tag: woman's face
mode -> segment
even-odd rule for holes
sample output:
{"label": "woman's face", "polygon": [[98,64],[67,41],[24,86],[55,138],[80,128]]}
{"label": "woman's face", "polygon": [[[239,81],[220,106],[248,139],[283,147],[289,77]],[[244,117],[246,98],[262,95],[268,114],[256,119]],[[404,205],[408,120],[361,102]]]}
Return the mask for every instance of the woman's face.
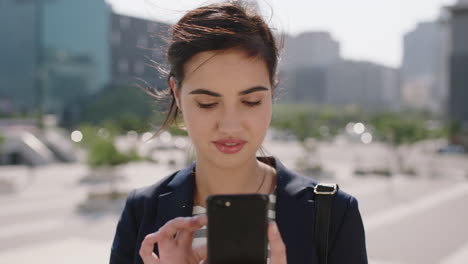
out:
{"label": "woman's face", "polygon": [[[262,143],[271,120],[272,108],[272,89],[266,64],[262,59],[254,57],[249,58],[242,50],[228,50],[222,52],[210,51],[199,53],[189,60],[184,66],[185,78],[179,93],[175,92],[178,105],[183,113],[183,117],[188,133],[191,138],[197,154],[197,159],[209,162],[218,167],[231,168],[242,164],[253,158]],[[171,81],[171,87],[176,87]]]}

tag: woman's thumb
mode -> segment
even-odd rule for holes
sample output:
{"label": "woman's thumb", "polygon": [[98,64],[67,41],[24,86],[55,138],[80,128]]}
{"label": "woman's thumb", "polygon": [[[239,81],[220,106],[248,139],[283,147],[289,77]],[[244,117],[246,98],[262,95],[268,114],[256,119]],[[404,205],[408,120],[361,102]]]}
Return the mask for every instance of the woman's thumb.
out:
{"label": "woman's thumb", "polygon": [[206,245],[199,246],[193,249],[195,254],[196,254],[198,260],[203,261],[199,263],[205,264],[209,263],[206,261],[207,255],[207,245],[205,244]]}

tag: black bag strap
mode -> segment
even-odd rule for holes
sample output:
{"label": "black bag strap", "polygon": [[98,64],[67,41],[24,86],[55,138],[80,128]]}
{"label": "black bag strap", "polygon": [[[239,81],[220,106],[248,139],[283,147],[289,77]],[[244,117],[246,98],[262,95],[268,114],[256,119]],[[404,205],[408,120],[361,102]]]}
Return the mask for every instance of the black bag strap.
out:
{"label": "black bag strap", "polygon": [[319,264],[327,264],[328,258],[328,245],[330,224],[331,210],[333,204],[333,200],[335,195],[339,188],[337,184],[329,184],[319,183],[314,188],[316,208],[315,240],[316,241]]}

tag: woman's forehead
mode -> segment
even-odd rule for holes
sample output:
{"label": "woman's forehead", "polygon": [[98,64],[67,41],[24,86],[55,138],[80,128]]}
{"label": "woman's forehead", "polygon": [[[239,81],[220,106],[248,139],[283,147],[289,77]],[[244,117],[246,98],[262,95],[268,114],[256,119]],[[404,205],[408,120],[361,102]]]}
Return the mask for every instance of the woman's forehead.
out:
{"label": "woman's forehead", "polygon": [[194,56],[184,65],[185,77],[183,82],[183,86],[190,90],[202,88],[206,89],[229,90],[237,91],[256,86],[270,87],[270,81],[267,66],[263,59],[259,57],[249,57],[243,50],[225,50],[223,51],[208,51],[199,53]]}

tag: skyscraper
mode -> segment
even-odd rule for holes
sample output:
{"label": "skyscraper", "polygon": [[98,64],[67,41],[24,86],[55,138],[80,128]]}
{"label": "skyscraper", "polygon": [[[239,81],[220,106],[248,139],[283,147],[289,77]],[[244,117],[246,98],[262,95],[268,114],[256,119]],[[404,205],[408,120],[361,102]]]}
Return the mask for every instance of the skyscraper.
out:
{"label": "skyscraper", "polygon": [[[2,0],[0,6],[0,100],[7,101],[19,109],[30,111],[36,110],[38,101],[43,102],[45,111],[60,112],[64,104],[72,97],[96,92],[110,81],[110,51],[109,46],[110,34],[110,9],[104,0]],[[42,82],[36,82],[39,75]]]}
{"label": "skyscraper", "polygon": [[447,29],[442,19],[435,21],[419,23],[415,29],[405,34],[403,41],[403,55],[401,72],[402,98],[405,105],[410,108],[431,110],[435,112],[443,112],[447,91],[447,86],[444,74],[446,70],[448,62],[447,57],[447,40],[446,33]]}
{"label": "skyscraper", "polygon": [[110,81],[110,51],[109,47],[110,37],[110,16],[111,10],[104,0],[82,0],[78,1],[74,0],[51,0],[45,2],[43,9],[42,20],[42,31],[43,47],[46,53],[59,53],[66,54],[71,57],[78,56],[82,57],[85,56],[93,63],[89,67],[95,67],[94,77],[96,78],[94,85],[88,88],[90,92],[95,92]]}
{"label": "skyscraper", "polygon": [[169,25],[159,22],[113,13],[112,12],[111,49],[111,62],[112,84],[132,84],[139,83],[138,79],[148,82],[152,86],[157,86],[166,83],[160,80],[160,75],[156,69],[150,67],[152,60],[161,65],[165,63],[165,58],[164,54],[166,46],[164,40],[167,40],[169,35]]}
{"label": "skyscraper", "polygon": [[281,73],[285,78],[282,78],[281,85],[287,87],[285,96],[281,99],[293,101],[306,101],[318,103],[326,103],[325,98],[327,86],[326,77],[329,66],[336,63],[341,60],[340,53],[340,44],[327,32],[306,32],[294,37],[290,36],[285,37],[284,50],[281,63],[279,65]]}
{"label": "skyscraper", "polygon": [[36,18],[35,6],[31,3],[9,0],[0,1],[0,99],[6,104],[11,105],[14,109],[9,106],[7,111],[25,109],[33,105],[35,100],[34,88],[34,79],[36,75],[36,59],[37,55],[36,40],[36,29],[34,25]]}
{"label": "skyscraper", "polygon": [[448,107],[451,118],[460,121],[468,127],[468,46],[468,1],[464,0],[460,0],[457,4],[450,8],[451,12],[451,29],[450,33],[451,37],[451,45],[449,82],[450,86]]}
{"label": "skyscraper", "polygon": [[331,104],[338,105],[358,105],[364,109],[371,112],[394,110],[398,109],[400,101],[399,86],[399,70],[369,62],[359,61],[344,60],[331,66],[328,71],[327,78],[327,86],[326,101]]}
{"label": "skyscraper", "polygon": [[306,67],[321,67],[328,66],[340,60],[341,59],[340,52],[340,43],[332,37],[329,32],[306,32],[294,37],[289,35],[285,39],[284,48],[284,52],[282,60],[281,67],[286,69]]}

